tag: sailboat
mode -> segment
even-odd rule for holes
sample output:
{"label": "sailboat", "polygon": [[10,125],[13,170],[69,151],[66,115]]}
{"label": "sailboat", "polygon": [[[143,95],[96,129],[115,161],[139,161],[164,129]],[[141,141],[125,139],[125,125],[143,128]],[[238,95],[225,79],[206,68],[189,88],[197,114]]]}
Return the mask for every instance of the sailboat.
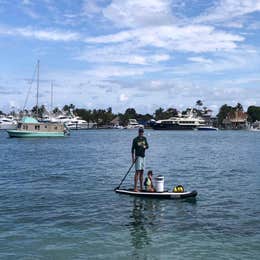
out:
{"label": "sailboat", "polygon": [[[64,125],[66,124],[58,123],[52,123],[40,122],[35,118],[26,116],[22,118],[22,120],[18,122],[17,129],[15,130],[9,130],[7,131],[10,137],[22,138],[35,137],[63,137],[69,134],[69,129]],[[38,109],[39,87],[39,72],[40,62],[38,59],[37,64],[37,85],[36,106],[36,115],[38,119]]]}

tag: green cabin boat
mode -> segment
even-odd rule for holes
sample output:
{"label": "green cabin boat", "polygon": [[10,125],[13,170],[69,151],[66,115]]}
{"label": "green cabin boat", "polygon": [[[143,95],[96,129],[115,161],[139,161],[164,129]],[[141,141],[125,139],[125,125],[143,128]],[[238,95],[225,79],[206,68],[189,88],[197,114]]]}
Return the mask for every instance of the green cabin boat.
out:
{"label": "green cabin boat", "polygon": [[16,130],[9,130],[7,131],[10,137],[22,138],[41,137],[63,137],[69,134],[69,131],[65,125],[60,123],[42,123],[32,117],[23,117],[21,121],[19,122]]}

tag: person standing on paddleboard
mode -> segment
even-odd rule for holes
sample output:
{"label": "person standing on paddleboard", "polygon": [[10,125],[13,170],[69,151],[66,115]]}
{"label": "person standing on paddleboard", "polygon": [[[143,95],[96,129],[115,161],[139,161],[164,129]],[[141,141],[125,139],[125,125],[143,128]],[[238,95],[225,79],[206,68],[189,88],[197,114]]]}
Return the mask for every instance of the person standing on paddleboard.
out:
{"label": "person standing on paddleboard", "polygon": [[135,168],[134,185],[134,191],[136,192],[138,191],[137,187],[138,181],[139,178],[140,186],[140,190],[143,190],[143,175],[145,164],[145,150],[149,148],[149,146],[146,137],[144,137],[144,130],[143,128],[139,128],[138,133],[139,133],[138,136],[133,139],[132,146],[132,150],[131,148],[132,154],[132,158],[133,164],[135,161]]}

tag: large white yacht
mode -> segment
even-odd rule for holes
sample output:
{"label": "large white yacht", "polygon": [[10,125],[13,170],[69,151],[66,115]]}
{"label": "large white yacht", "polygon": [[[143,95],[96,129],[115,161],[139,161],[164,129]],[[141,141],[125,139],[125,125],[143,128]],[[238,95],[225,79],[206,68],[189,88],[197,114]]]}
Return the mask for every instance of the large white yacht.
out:
{"label": "large white yacht", "polygon": [[201,126],[205,126],[205,120],[201,118],[194,115],[192,110],[189,110],[187,114],[183,115],[179,115],[175,117],[172,117],[168,119],[160,120],[156,121],[152,126],[153,129],[158,130],[193,130],[196,128]]}
{"label": "large white yacht", "polygon": [[51,118],[52,122],[56,122],[63,123],[71,130],[84,130],[97,127],[97,124],[93,122],[88,122],[85,120],[84,120],[78,116],[75,116],[71,111],[71,115],[60,115],[56,117],[53,117]]}
{"label": "large white yacht", "polygon": [[71,130],[84,130],[92,128],[96,128],[97,126],[97,124],[92,122],[87,122],[87,121],[80,118],[80,117],[77,116],[73,118],[67,123],[66,122],[67,127]]}
{"label": "large white yacht", "polygon": [[127,124],[126,129],[133,129],[144,128],[144,125],[138,123],[136,119],[129,119],[128,126]]}
{"label": "large white yacht", "polygon": [[17,125],[17,121],[15,120],[13,116],[3,116],[1,117],[0,118],[0,130],[7,130],[16,129]]}

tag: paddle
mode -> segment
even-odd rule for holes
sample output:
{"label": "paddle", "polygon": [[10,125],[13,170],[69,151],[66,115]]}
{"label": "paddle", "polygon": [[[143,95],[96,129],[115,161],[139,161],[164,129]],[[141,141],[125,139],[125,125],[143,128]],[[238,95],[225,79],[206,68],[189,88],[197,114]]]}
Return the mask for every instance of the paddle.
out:
{"label": "paddle", "polygon": [[137,156],[134,161],[128,170],[124,177],[119,185],[119,186],[114,189],[115,190],[119,189],[125,179],[131,170],[137,159]]}

